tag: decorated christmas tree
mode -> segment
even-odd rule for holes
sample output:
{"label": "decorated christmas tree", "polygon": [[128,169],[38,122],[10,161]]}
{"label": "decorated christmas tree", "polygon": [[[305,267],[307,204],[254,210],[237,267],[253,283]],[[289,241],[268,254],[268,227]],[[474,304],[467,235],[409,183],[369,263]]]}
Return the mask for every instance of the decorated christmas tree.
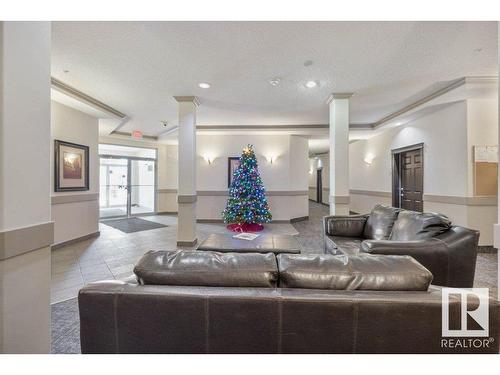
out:
{"label": "decorated christmas tree", "polygon": [[240,159],[240,165],[235,169],[229,191],[229,198],[227,202],[226,207],[222,214],[224,222],[228,224],[228,229],[235,231],[258,231],[263,229],[262,223],[270,222],[272,217],[265,194],[265,189],[258,170],[258,166],[255,154],[251,144],[244,149]]}

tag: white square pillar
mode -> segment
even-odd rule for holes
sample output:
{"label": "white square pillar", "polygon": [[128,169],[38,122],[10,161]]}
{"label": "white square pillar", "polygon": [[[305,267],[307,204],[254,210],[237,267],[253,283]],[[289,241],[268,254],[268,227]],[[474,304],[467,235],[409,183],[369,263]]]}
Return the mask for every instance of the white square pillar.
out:
{"label": "white square pillar", "polygon": [[329,108],[329,118],[330,162],[329,166],[330,184],[329,202],[331,215],[348,215],[350,199],[349,194],[349,100],[353,93],[333,93],[328,100]]}
{"label": "white square pillar", "polygon": [[54,227],[51,221],[50,188],[50,58],[51,22],[0,22],[0,353],[50,353],[51,338],[50,319],[51,255],[50,247],[54,237]]}
{"label": "white square pillar", "polygon": [[195,246],[197,242],[196,231],[196,204],[197,200],[196,181],[196,113],[198,105],[197,97],[191,96],[174,96],[175,100],[179,103],[178,158],[178,215],[177,246],[184,247],[190,247]]}

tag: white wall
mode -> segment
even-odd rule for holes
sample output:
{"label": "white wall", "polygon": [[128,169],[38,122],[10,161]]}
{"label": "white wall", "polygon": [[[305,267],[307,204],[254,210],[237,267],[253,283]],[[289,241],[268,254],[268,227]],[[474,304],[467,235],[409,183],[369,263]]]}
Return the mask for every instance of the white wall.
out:
{"label": "white wall", "polygon": [[[19,228],[35,228],[50,221],[49,163],[50,137],[50,53],[51,28],[50,22],[0,22],[0,232],[7,232]],[[50,353],[50,248],[45,244],[39,249],[21,249],[24,253],[5,259],[0,259],[0,353]]]}
{"label": "white wall", "polygon": [[[459,102],[448,106],[439,111],[420,118],[404,126],[392,129],[368,140],[354,142],[350,146],[350,189],[387,192],[391,192],[392,174],[391,150],[419,143],[424,143],[424,194],[464,196],[467,192],[467,137],[466,102]],[[367,155],[373,156],[373,161],[371,165],[367,165],[364,160]]]}
{"label": "white wall", "polygon": [[[481,232],[480,245],[492,245],[492,226],[496,219],[496,206],[483,206],[426,201],[425,195],[460,198],[473,196],[472,177],[472,146],[476,144],[496,144],[497,130],[496,100],[465,100],[444,106],[403,126],[394,128],[367,140],[357,141],[350,145],[350,189],[356,191],[367,191],[371,194],[351,194],[351,202],[350,209],[357,212],[369,212],[376,203],[391,204],[392,163],[391,150],[419,143],[424,143],[424,210],[440,212],[450,217],[455,224],[477,229]],[[363,160],[368,156],[373,156],[372,165],[367,165]]]}
{"label": "white wall", "polygon": [[[197,166],[198,172],[197,177],[198,185],[197,190],[203,192],[198,195],[197,214],[198,219],[221,219],[221,213],[225,206],[228,197],[220,194],[227,191],[228,157],[239,157],[246,144],[252,144],[257,158],[260,174],[267,192],[267,197],[274,220],[288,220],[308,215],[307,187],[308,183],[308,148],[307,139],[302,137],[286,135],[197,135],[197,151],[198,155]],[[204,160],[203,155],[210,155],[214,160],[210,165]],[[273,157],[273,164],[268,161],[269,157]]]}
{"label": "white wall", "polygon": [[[51,176],[50,180],[52,197],[65,196],[86,195],[91,194],[95,195],[99,193],[98,119],[57,102],[51,101],[51,149],[50,156]],[[89,191],[54,192],[54,140],[60,140],[89,146]],[[55,244],[60,243],[98,232],[99,208],[99,203],[97,195],[95,199],[84,201],[52,204],[52,219],[55,223]]]}

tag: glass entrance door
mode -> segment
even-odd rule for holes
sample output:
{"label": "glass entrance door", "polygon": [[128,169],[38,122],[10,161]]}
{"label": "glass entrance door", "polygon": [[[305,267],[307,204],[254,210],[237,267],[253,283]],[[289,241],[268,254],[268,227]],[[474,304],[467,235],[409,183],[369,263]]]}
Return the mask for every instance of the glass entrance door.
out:
{"label": "glass entrance door", "polygon": [[128,159],[104,158],[100,157],[100,217],[103,218],[124,216],[128,215]]}
{"label": "glass entrance door", "polygon": [[155,213],[156,160],[152,159],[133,157],[100,156],[100,218],[125,217],[136,215]]}

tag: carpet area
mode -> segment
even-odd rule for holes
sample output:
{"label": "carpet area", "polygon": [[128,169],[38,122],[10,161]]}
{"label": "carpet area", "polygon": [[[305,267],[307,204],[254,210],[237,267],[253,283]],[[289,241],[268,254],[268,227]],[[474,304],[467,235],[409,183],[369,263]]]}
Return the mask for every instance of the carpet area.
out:
{"label": "carpet area", "polygon": [[62,302],[51,305],[51,331],[52,337],[51,354],[78,354],[81,352],[80,347],[80,331],[78,307],[78,301],[76,297]]}
{"label": "carpet area", "polygon": [[166,226],[166,225],[159,223],[138,218],[125,218],[127,219],[105,220],[100,222],[103,224],[112,227],[121,231],[125,233],[131,233],[149,230],[161,228]]}

